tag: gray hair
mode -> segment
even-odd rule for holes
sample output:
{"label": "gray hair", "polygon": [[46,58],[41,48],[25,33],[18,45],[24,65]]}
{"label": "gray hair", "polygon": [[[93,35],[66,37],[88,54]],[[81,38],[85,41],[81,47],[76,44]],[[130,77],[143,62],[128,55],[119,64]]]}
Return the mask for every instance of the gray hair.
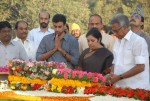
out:
{"label": "gray hair", "polygon": [[117,14],[111,19],[110,23],[111,25],[115,23],[118,23],[121,27],[125,25],[129,26],[129,20],[127,16],[123,14]]}

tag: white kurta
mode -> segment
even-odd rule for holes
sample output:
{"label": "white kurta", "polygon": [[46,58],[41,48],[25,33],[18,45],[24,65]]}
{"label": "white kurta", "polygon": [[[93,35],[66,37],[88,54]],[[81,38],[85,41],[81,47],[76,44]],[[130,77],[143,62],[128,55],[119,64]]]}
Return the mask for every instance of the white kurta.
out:
{"label": "white kurta", "polygon": [[115,83],[115,86],[119,87],[123,87],[138,88],[148,89],[150,88],[149,79],[149,60],[148,47],[146,41],[141,37],[137,35],[131,31],[129,31],[124,38],[120,40],[118,39],[115,44],[113,50],[114,58],[113,62],[114,66],[114,74],[115,74],[119,75],[124,73],[128,71],[132,68],[137,64],[144,64],[145,66],[145,70],[142,72],[132,77],[118,81],[119,82]]}
{"label": "white kurta", "polygon": [[36,52],[32,42],[27,39],[24,41],[24,44],[21,40],[21,38],[20,40],[17,36],[16,38],[12,40],[19,42],[21,45],[22,43],[23,48],[24,47],[29,59],[34,60],[35,62],[36,58]]}

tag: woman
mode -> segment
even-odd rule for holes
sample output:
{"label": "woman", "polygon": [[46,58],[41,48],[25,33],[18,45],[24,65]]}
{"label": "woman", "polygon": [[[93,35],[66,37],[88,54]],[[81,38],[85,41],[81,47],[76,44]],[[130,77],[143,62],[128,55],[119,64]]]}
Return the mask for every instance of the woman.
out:
{"label": "woman", "polygon": [[105,48],[101,41],[102,40],[102,36],[100,32],[95,28],[91,29],[87,34],[86,37],[88,42],[89,48],[88,48],[82,52],[82,53],[79,59],[79,67],[82,68],[83,71],[92,72],[104,73],[106,71],[111,67],[113,59],[113,55],[109,50]]}

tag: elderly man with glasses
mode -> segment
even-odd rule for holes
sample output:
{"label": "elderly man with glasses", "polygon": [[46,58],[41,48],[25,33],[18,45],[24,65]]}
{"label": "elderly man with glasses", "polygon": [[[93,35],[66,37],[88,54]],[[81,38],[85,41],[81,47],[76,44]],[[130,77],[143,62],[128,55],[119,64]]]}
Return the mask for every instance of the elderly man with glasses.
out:
{"label": "elderly man with glasses", "polygon": [[136,88],[149,89],[149,62],[148,55],[149,57],[148,51],[148,47],[146,41],[141,37],[136,34],[129,29],[129,22],[128,17],[122,14],[118,14],[114,16],[111,21],[112,30],[115,31],[116,35],[118,38],[118,39],[115,44],[113,49],[114,61],[113,59],[112,73],[108,75],[107,76],[106,82],[109,83],[114,84],[114,86],[119,87],[127,87],[135,89]]}

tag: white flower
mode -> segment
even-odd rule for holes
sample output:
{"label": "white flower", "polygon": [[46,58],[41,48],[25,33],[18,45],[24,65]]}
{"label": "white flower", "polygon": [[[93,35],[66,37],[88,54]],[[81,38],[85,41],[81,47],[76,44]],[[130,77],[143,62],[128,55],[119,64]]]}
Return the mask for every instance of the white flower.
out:
{"label": "white flower", "polygon": [[86,88],[82,87],[77,87],[77,93],[80,94],[84,94],[84,89]]}
{"label": "white flower", "polygon": [[56,74],[58,70],[57,69],[53,69],[52,72],[52,74],[56,75]]}

